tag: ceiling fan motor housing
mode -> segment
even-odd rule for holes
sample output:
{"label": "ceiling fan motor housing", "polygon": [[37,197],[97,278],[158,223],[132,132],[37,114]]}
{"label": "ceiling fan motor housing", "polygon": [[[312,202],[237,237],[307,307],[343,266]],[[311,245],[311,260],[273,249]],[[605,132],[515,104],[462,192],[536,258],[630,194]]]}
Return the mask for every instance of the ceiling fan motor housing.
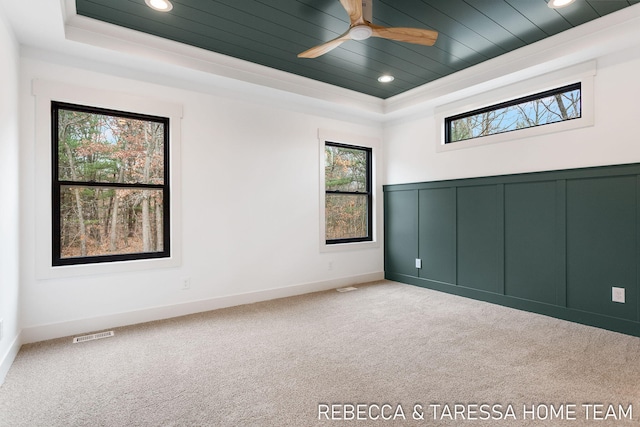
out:
{"label": "ceiling fan motor housing", "polygon": [[365,25],[357,25],[359,26],[352,27],[349,32],[351,39],[356,40],[364,40],[369,38],[372,34],[372,30],[369,26]]}

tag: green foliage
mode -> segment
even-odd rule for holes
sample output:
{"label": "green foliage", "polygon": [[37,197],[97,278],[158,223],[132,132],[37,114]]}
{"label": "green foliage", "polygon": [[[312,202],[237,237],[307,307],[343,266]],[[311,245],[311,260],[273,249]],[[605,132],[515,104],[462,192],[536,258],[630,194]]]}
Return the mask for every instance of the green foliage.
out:
{"label": "green foliage", "polygon": [[344,191],[366,191],[367,169],[367,153],[361,150],[332,146],[325,146],[325,186],[327,190]]}

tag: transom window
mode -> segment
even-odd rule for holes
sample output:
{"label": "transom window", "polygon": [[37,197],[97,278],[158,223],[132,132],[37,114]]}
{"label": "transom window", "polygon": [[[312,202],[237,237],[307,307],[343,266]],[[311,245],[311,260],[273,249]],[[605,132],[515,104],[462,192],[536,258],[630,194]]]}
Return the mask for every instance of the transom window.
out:
{"label": "transom window", "polygon": [[565,86],[498,104],[445,118],[445,144],[534,127],[580,118],[582,114],[581,82]]}
{"label": "transom window", "polygon": [[325,142],[325,236],[327,244],[372,241],[372,187],[371,148],[354,146],[330,142]]}
{"label": "transom window", "polygon": [[168,118],[56,102],[52,102],[52,176],[52,196],[53,266],[167,257],[170,255],[169,228],[169,123]]}

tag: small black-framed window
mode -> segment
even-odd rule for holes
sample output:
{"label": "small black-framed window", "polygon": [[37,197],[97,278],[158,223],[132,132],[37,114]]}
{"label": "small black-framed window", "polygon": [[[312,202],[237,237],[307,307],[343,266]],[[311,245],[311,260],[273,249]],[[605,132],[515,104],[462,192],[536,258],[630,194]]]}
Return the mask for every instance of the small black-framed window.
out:
{"label": "small black-framed window", "polygon": [[445,144],[453,143],[503,133],[577,119],[582,117],[581,83],[575,83],[553,89],[452,116],[445,118]]}
{"label": "small black-framed window", "polygon": [[326,244],[334,244],[373,241],[372,232],[373,228],[372,219],[372,150],[368,147],[363,147],[325,141],[325,234]]}
{"label": "small black-framed window", "polygon": [[169,118],[52,101],[51,106],[52,130],[52,265],[57,266],[170,257],[169,133]]}

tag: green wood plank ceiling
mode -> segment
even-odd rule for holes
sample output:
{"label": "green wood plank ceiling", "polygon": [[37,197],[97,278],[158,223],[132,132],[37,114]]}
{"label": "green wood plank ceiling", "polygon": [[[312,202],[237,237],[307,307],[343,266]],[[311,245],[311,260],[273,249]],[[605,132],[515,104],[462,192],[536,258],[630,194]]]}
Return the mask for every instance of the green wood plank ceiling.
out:
{"label": "green wood plank ceiling", "polygon": [[[298,53],[339,36],[349,28],[348,16],[338,0],[172,0],[173,9],[165,14],[148,8],[143,0],[76,0],[77,14],[197,47],[385,99],[414,88],[632,5],[640,0],[579,0],[564,9],[550,9],[546,0],[373,0],[373,23],[384,26],[425,28],[439,31],[439,37],[435,45],[430,47],[373,38],[361,41],[352,40],[316,59],[297,59]],[[394,82],[383,84],[376,81],[381,74],[392,74],[395,78]]]}

